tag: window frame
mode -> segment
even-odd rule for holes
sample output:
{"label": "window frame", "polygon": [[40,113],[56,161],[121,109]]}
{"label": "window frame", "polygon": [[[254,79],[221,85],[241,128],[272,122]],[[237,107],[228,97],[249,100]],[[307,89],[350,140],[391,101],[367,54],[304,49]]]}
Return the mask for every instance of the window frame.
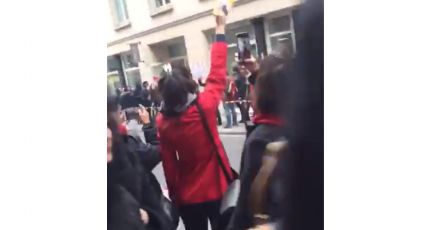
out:
{"label": "window frame", "polygon": [[[109,0],[111,10],[113,21],[113,25],[115,30],[117,31],[124,28],[131,26],[130,19],[127,7],[127,1],[125,0]],[[122,12],[125,16],[125,17],[121,22],[118,15],[118,9],[116,6],[116,1],[120,1],[122,5],[123,12]]]}
{"label": "window frame", "polygon": [[172,11],[173,9],[173,5],[172,0],[169,0],[169,3],[164,2],[167,0],[158,0],[162,2],[162,4],[161,6],[157,6],[156,4],[156,0],[148,0],[150,11],[150,16],[153,17],[154,17],[161,14]]}
{"label": "window frame", "polygon": [[[291,35],[293,52],[293,55],[296,55],[297,51],[295,36],[294,25],[293,15],[291,11],[287,13],[282,15],[275,15],[271,17],[267,17],[265,21],[264,20],[265,25],[264,26],[265,30],[266,38],[267,53],[269,54],[273,53],[272,46],[272,38],[282,36],[289,35],[287,34]],[[290,21],[290,26],[289,30],[284,30],[272,33],[270,33],[271,29],[269,28],[273,25],[271,25],[271,21],[277,18],[284,17],[288,16]]]}

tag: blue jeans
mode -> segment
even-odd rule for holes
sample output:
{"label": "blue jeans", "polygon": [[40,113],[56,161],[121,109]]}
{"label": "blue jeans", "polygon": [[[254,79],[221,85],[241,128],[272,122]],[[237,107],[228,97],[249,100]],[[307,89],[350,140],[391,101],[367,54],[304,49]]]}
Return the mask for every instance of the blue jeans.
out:
{"label": "blue jeans", "polygon": [[225,103],[223,104],[224,108],[226,117],[227,124],[226,122],[226,127],[231,127],[234,125],[238,125],[237,120],[237,116],[235,108],[235,103]]}

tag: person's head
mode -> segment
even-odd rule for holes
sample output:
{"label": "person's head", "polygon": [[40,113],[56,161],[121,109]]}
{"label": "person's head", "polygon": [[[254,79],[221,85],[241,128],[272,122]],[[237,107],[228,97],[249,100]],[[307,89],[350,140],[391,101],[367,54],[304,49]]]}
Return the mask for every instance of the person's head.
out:
{"label": "person's head", "polygon": [[193,95],[197,93],[197,83],[193,80],[190,72],[187,68],[183,67],[179,67],[175,66],[170,73],[164,73],[162,78],[159,80],[158,87],[160,93],[163,99],[164,104],[163,113],[167,116],[174,116],[179,114],[186,105],[190,99],[189,97],[193,97]]}
{"label": "person's head", "polygon": [[121,105],[119,105],[117,96],[115,97],[109,96],[107,100],[107,114],[108,122],[114,120],[116,124],[121,124],[119,123],[123,122],[121,116]]}
{"label": "person's head", "polygon": [[239,66],[236,64],[235,63],[232,67],[232,74],[235,75],[239,74]]}
{"label": "person's head", "polygon": [[139,108],[128,108],[124,110],[126,116],[126,120],[129,121],[134,120],[139,121]]}
{"label": "person's head", "polygon": [[261,114],[279,115],[285,110],[283,110],[286,104],[285,88],[282,88],[282,84],[286,86],[287,66],[283,59],[272,56],[268,56],[261,62],[259,71],[257,76],[255,88],[255,96],[254,105],[257,111]]}
{"label": "person's head", "polygon": [[135,89],[137,91],[142,89],[142,84],[141,83],[137,83]]}
{"label": "person's head", "polygon": [[143,88],[148,88],[149,84],[147,81],[144,81],[143,84]]}

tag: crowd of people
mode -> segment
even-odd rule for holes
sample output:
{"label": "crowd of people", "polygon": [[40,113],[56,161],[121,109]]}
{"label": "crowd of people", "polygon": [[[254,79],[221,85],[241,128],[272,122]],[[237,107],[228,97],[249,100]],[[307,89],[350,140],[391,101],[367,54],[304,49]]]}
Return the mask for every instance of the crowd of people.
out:
{"label": "crowd of people", "polygon": [[[232,69],[234,73],[227,74],[227,45],[225,36],[226,16],[216,16],[216,37],[211,49],[211,65],[209,74],[205,81],[195,81],[187,67],[171,63],[172,68],[163,72],[156,86],[149,87],[147,82],[137,86],[134,91],[119,92],[119,97],[108,97],[107,125],[108,211],[108,229],[114,230],[139,229],[176,230],[181,218],[186,230],[207,230],[209,222],[212,230],[281,229],[313,229],[308,227],[323,223],[320,210],[320,190],[323,177],[317,174],[312,176],[311,172],[320,172],[322,162],[320,157],[323,152],[323,104],[322,99],[323,76],[318,62],[323,59],[323,50],[306,39],[304,48],[300,47],[295,61],[282,50],[282,55],[270,55],[261,60],[240,60]],[[241,158],[240,172],[233,170],[220,138],[217,125],[221,103],[226,113],[226,129],[244,123],[248,129]],[[162,161],[168,192],[164,193],[152,171]],[[300,34],[310,35],[309,39],[321,39],[316,29],[301,24]],[[152,106],[158,108],[159,113],[154,117],[149,110]],[[236,107],[241,111],[241,121],[237,120]],[[138,135],[139,126],[143,126],[143,136]],[[298,57],[304,58],[301,65],[298,61]],[[250,116],[250,106],[255,113]],[[310,25],[307,17],[305,24]],[[316,55],[322,55],[319,60]]]}

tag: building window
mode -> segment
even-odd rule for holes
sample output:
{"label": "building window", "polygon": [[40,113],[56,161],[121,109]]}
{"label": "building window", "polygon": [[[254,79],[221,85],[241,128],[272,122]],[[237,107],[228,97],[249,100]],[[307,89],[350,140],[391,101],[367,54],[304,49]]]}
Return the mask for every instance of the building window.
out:
{"label": "building window", "polygon": [[149,46],[154,57],[153,61],[154,62],[150,64],[153,76],[157,77],[162,75],[163,70],[163,66],[170,63],[175,64],[181,66],[188,66],[187,52],[185,42],[184,36],[181,36],[155,44]]}
{"label": "building window", "polygon": [[274,53],[281,52],[286,52],[288,56],[293,56],[295,52],[293,43],[292,34],[290,33],[286,33],[288,34],[284,34],[272,36],[270,38],[271,42],[272,52],[276,52]]}
{"label": "building window", "polygon": [[117,30],[118,29],[129,25],[129,18],[126,5],[126,1],[124,0],[110,0],[112,10],[114,17],[113,15],[114,20],[114,24]]}
{"label": "building window", "polygon": [[[226,39],[228,43],[227,60],[227,68],[229,73],[231,73],[232,67],[236,63],[237,53],[237,40],[236,36],[238,33],[242,33],[246,32],[249,33],[251,48],[251,55],[258,59],[257,50],[257,45],[256,43],[254,29],[252,25],[242,24],[238,24],[240,25],[234,25],[227,29],[226,32]],[[211,44],[215,41],[215,34],[214,30],[209,30],[204,32],[206,36],[207,40],[210,45],[210,49],[211,48]]]}
{"label": "building window", "polygon": [[132,53],[128,52],[130,53],[126,53],[122,54],[123,67],[125,69],[129,68],[133,68],[138,67],[138,64],[135,60]]}
{"label": "building window", "polygon": [[152,17],[163,13],[171,11],[173,8],[171,1],[172,0],[148,0],[149,2],[151,15]]}
{"label": "building window", "polygon": [[185,44],[179,43],[175,44],[173,44],[168,46],[168,50],[169,56],[170,58],[174,58],[186,56],[186,49],[184,45]]}
{"label": "building window", "polygon": [[165,5],[170,3],[170,0],[155,0],[155,3],[156,7],[161,7]]}
{"label": "building window", "polygon": [[138,83],[141,83],[141,77],[138,63],[136,62],[132,52],[121,53],[122,67],[123,65],[124,75],[126,80],[127,86],[133,89],[135,88]]}
{"label": "building window", "polygon": [[296,54],[295,40],[295,36],[293,27],[292,16],[290,15],[286,15],[279,17],[273,18],[268,20],[267,26],[268,32],[268,36],[266,36],[268,41],[268,47],[269,53],[275,55],[279,56],[284,55],[288,55],[292,57]]}
{"label": "building window", "polygon": [[270,22],[270,34],[271,34],[284,31],[290,31],[291,29],[290,16],[288,15],[289,16],[285,16],[271,19]]}

